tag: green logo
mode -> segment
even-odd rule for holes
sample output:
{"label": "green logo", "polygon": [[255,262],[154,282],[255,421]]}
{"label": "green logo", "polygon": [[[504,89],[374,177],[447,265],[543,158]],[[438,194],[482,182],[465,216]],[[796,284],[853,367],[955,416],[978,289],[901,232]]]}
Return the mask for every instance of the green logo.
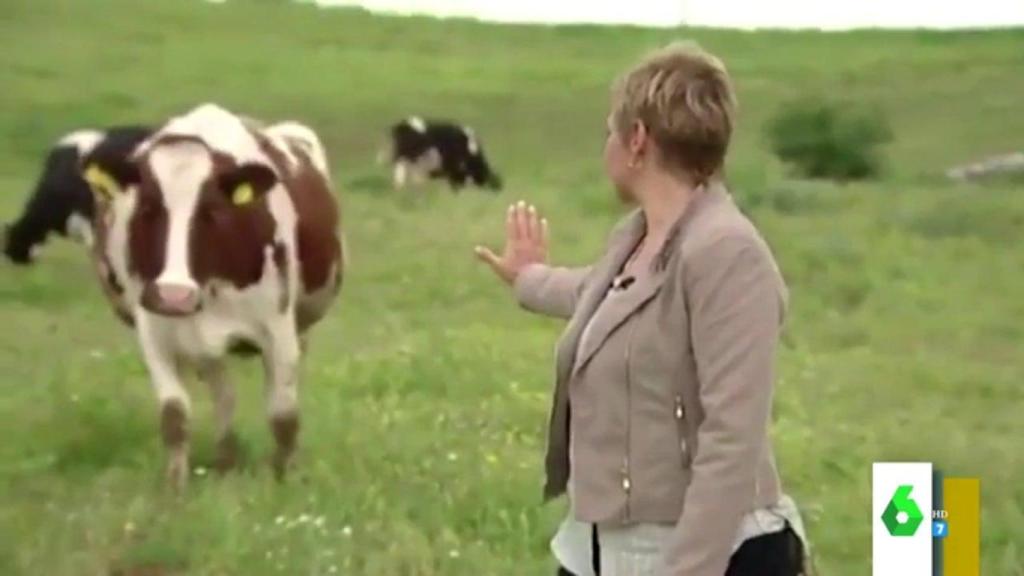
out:
{"label": "green logo", "polygon": [[913,536],[916,532],[923,520],[924,516],[917,504],[910,496],[913,487],[909,485],[900,485],[891,499],[881,517],[882,521],[892,536]]}

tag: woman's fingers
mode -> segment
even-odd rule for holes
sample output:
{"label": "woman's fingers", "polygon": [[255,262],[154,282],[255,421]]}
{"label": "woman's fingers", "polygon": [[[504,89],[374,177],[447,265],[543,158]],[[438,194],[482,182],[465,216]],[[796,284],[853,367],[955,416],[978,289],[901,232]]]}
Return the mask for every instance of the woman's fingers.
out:
{"label": "woman's fingers", "polygon": [[514,215],[516,230],[516,239],[520,241],[525,240],[528,236],[528,231],[525,216],[525,202],[520,201],[514,205]]}
{"label": "woman's fingers", "polygon": [[491,250],[484,246],[476,246],[474,251],[478,258],[489,265],[494,273],[505,282],[509,284],[513,284],[517,275],[517,271],[509,267],[505,261]]}
{"label": "woman's fingers", "polygon": [[544,262],[548,240],[548,222],[540,217],[535,206],[527,205],[523,200],[509,206],[506,215],[506,245],[502,255],[495,254],[489,247],[478,245],[473,249],[478,259],[488,264],[498,276],[512,284],[521,267],[536,261]]}
{"label": "woman's fingers", "polygon": [[533,205],[529,205],[527,213],[527,226],[531,243],[538,244],[541,242],[541,235],[539,217],[536,209]]}
{"label": "woman's fingers", "polygon": [[506,234],[508,243],[516,249],[541,247],[546,249],[547,243],[547,232],[540,216],[535,206],[529,205],[521,200],[509,206],[506,216]]}
{"label": "woman's fingers", "polygon": [[511,204],[506,213],[506,242],[513,242],[518,240],[518,230],[516,220],[516,209],[515,204]]}
{"label": "woman's fingers", "polygon": [[485,246],[476,246],[474,250],[477,257],[482,261],[489,264],[496,269],[500,266],[501,260],[495,253]]}

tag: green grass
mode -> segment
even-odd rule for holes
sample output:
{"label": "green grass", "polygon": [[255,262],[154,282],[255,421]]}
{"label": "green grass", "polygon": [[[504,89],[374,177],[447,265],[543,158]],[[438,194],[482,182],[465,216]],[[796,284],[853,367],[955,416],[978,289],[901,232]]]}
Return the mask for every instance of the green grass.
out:
{"label": "green grass", "polygon": [[[672,38],[694,38],[724,57],[738,83],[743,115],[728,169],[733,190],[772,244],[794,295],[781,361],[773,435],[786,488],[803,506],[824,576],[863,576],[870,565],[870,463],[891,458],[933,461],[948,473],[981,477],[983,485],[983,559],[985,576],[1022,576],[1024,567],[1024,386],[1024,199],[1018,182],[974,188],[946,183],[940,174],[953,164],[1024,146],[1024,30],[984,33],[759,33],[487,26],[469,22],[379,18],[360,12],[263,2],[4,0],[0,15],[0,215],[13,217],[37,174],[42,153],[61,134],[75,128],[160,118],[209,100],[267,119],[294,118],[313,125],[325,140],[341,190],[353,262],[335,312],[316,330],[302,388],[303,428],[299,473],[286,488],[273,483],[265,463],[272,442],[262,415],[262,384],[252,363],[234,367],[240,393],[238,427],[251,459],[243,472],[221,479],[198,475],[180,503],[163,495],[155,402],[132,337],[108,311],[79,248],[54,241],[34,269],[0,268],[0,575],[94,576],[151,565],[188,575],[544,575],[553,567],[546,547],[564,507],[540,505],[542,446],[558,323],[518,312],[504,288],[472,259],[474,242],[499,242],[504,204],[522,197],[538,204],[552,221],[556,261],[581,264],[598,256],[608,227],[620,216],[600,166],[608,83],[635,56]],[[761,138],[763,125],[781,102],[814,91],[862,100],[885,111],[895,132],[883,180],[846,186],[790,181]],[[456,117],[476,125],[509,187],[503,194],[390,193],[372,160],[388,122],[412,112]],[[197,388],[196,461],[210,462],[213,440],[208,393]]]}

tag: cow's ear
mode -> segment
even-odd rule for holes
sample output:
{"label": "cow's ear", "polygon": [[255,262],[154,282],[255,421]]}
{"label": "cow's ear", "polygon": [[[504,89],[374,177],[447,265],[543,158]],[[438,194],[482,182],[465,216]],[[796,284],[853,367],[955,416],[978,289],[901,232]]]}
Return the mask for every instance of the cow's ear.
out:
{"label": "cow's ear", "polygon": [[247,163],[239,166],[234,170],[219,177],[219,188],[227,194],[233,204],[240,206],[246,205],[266,195],[278,182],[277,176],[273,170],[264,164],[256,163]]}
{"label": "cow's ear", "polygon": [[141,181],[138,166],[133,162],[125,158],[113,160],[109,159],[88,158],[83,161],[81,170],[83,179],[87,182],[95,194],[100,200],[107,201],[111,200],[130,186],[136,185]]}

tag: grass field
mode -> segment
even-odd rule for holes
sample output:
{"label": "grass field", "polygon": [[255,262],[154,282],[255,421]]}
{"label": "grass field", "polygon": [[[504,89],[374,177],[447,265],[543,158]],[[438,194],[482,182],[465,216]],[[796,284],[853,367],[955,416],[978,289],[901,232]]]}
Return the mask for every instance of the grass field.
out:
{"label": "grass field", "polygon": [[[614,74],[643,51],[674,38],[694,38],[723,56],[737,80],[743,116],[728,171],[735,194],[771,242],[793,293],[780,370],[773,434],[786,487],[803,506],[823,576],[862,576],[870,572],[870,463],[888,459],[930,460],[950,474],[981,476],[983,484],[983,568],[985,576],[1024,576],[1024,199],[1019,182],[974,188],[946,183],[940,174],[951,165],[1024,146],[1024,30],[984,33],[746,33],[697,30],[501,27],[423,19],[392,19],[276,2],[0,0],[0,218],[14,217],[37,174],[43,152],[60,135],[74,128],[159,119],[206,100],[269,119],[293,118],[312,124],[326,141],[342,196],[353,263],[335,312],[315,331],[302,385],[303,429],[298,475],[286,486],[275,485],[265,463],[272,442],[262,415],[262,385],[255,364],[238,364],[239,430],[251,457],[243,472],[222,479],[198,471],[186,496],[176,503],[160,490],[163,457],[157,433],[156,404],[132,336],[107,310],[80,248],[55,240],[34,269],[0,268],[0,574],[41,576],[124,575],[536,575],[554,569],[546,547],[564,507],[540,505],[542,446],[558,323],[523,314],[471,253],[475,242],[499,242],[504,205],[521,197],[539,205],[552,221],[555,260],[582,264],[599,255],[605,233],[620,214],[599,167],[608,85]],[[879,105],[896,131],[883,180],[845,186],[793,181],[767,151],[760,128],[782,101],[804,93],[839,95]],[[387,123],[412,112],[456,117],[476,125],[508,185],[500,196],[472,191],[455,197],[438,187],[421,194],[394,194],[373,158]],[[207,390],[196,387],[195,455],[199,466],[212,459],[212,421]]]}

